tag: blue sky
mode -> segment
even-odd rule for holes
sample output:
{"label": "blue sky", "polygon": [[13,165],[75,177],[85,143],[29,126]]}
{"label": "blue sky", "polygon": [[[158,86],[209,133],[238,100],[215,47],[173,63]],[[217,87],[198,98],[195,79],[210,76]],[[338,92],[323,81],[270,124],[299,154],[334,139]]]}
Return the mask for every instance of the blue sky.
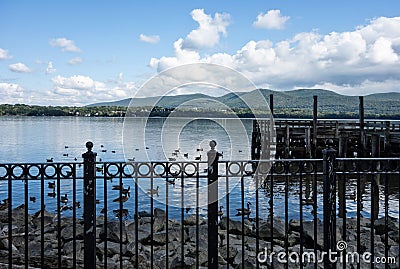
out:
{"label": "blue sky", "polygon": [[183,64],[199,62],[221,64],[242,72],[258,86],[278,90],[288,90],[305,87],[310,88],[323,88],[350,95],[363,95],[375,92],[400,91],[400,1],[296,1],[102,1],[15,1],[2,0],[0,4],[0,103],[14,103],[66,105],[83,105],[95,102],[117,100],[134,96],[143,83],[151,77],[166,69]]}

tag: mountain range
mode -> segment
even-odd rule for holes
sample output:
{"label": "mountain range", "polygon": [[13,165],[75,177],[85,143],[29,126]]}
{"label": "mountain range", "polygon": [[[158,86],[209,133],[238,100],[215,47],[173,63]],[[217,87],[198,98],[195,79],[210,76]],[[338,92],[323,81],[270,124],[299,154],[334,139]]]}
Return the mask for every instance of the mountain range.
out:
{"label": "mountain range", "polygon": [[[314,95],[318,96],[318,112],[325,115],[336,115],[341,114],[349,116],[358,115],[359,103],[359,96],[354,96],[342,95],[329,90],[317,89],[300,89],[288,91],[275,91],[267,89],[260,89],[261,94],[265,97],[267,103],[269,103],[269,96],[273,93],[274,105],[274,114],[288,114],[292,115],[297,113],[306,114],[312,113]],[[174,108],[179,107],[190,110],[194,108],[193,102],[186,106],[185,103],[192,100],[196,100],[195,106],[202,109],[207,108],[212,109],[218,101],[234,109],[247,108],[241,98],[248,100],[254,100],[260,96],[253,91],[250,92],[245,92],[229,93],[225,95],[217,97],[213,97],[202,94],[191,94],[171,96],[136,98],[130,98],[112,102],[95,103],[87,106],[91,107],[108,106],[133,107],[131,108],[140,107],[152,106],[156,103],[158,107],[165,108]],[[389,93],[377,93],[364,96],[364,103],[365,115],[393,115],[398,116],[400,113],[400,93],[391,92]]]}

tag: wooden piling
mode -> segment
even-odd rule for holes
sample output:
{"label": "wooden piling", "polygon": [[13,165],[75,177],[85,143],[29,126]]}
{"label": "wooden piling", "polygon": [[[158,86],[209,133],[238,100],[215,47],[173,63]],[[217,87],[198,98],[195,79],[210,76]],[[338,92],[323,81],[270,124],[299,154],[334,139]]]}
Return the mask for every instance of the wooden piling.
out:
{"label": "wooden piling", "polygon": [[269,99],[269,106],[272,117],[274,114],[274,107],[273,94],[270,94]]}
{"label": "wooden piling", "polygon": [[316,158],[317,154],[317,114],[318,102],[318,98],[315,94],[313,97],[313,158]]}
{"label": "wooden piling", "polygon": [[361,156],[359,157],[365,157],[366,145],[365,125],[364,120],[364,100],[363,96],[359,96],[359,123],[360,133],[361,151]]}

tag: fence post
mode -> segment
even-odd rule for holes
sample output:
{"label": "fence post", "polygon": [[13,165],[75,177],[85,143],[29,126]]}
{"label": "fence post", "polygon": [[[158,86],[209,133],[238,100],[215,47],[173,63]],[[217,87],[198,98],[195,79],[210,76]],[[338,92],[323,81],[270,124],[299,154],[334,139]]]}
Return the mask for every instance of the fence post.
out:
{"label": "fence post", "polygon": [[83,216],[84,218],[84,268],[96,268],[96,209],[95,211],[96,194],[95,165],[97,153],[93,152],[92,153],[93,143],[89,141],[90,142],[86,142],[87,152],[82,154],[82,157],[84,161],[84,212]]}
{"label": "fence post", "polygon": [[[324,252],[328,254],[336,251],[336,172],[336,150],[333,149],[333,140],[328,138],[327,145],[327,149],[322,150],[323,158],[323,222],[324,244]],[[336,264],[332,262],[329,258],[337,258],[330,255],[324,255],[324,268],[336,268]]]}
{"label": "fence post", "polygon": [[215,150],[217,143],[213,139],[210,143],[211,150],[207,151],[208,163],[208,268],[215,269],[213,268],[218,268],[218,159],[222,155]]}

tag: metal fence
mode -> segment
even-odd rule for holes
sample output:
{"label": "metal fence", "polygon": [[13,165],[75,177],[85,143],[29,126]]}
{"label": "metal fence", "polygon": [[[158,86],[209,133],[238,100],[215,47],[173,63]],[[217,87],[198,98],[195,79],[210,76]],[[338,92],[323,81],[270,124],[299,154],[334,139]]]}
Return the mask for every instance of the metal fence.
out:
{"label": "metal fence", "polygon": [[300,159],[225,161],[213,147],[208,153],[208,161],[188,162],[184,161],[170,162],[163,161],[145,162],[98,162],[92,148],[94,144],[87,142],[88,151],[82,155],[84,162],[66,163],[18,163],[0,164],[0,230],[0,263],[11,268],[18,266],[48,268],[221,268],[399,268],[399,219],[400,159],[389,158],[371,159],[354,158],[350,159],[335,158],[337,152],[331,148],[324,150],[322,159]]}

